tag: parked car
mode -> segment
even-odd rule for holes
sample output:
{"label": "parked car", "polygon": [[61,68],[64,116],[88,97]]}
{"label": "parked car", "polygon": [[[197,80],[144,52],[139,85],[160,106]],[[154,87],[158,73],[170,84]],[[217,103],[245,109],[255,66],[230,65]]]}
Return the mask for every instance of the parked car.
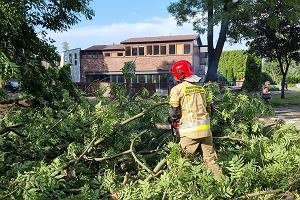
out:
{"label": "parked car", "polygon": [[10,80],[6,82],[5,88],[9,91],[14,93],[19,91],[20,87],[20,84],[18,80]]}

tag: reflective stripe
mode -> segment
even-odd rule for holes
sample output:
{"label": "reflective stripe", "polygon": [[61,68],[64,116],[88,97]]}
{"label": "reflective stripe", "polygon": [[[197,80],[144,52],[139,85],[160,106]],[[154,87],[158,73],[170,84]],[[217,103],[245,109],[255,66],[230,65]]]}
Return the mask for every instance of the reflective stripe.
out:
{"label": "reflective stripe", "polygon": [[191,133],[195,131],[200,131],[209,130],[210,128],[210,124],[204,124],[202,125],[189,128],[183,128],[185,129],[179,128],[179,132],[180,134]]}
{"label": "reflective stripe", "polygon": [[201,125],[208,125],[206,124],[210,125],[210,120],[208,119],[206,120],[202,120],[190,123],[188,123],[180,125],[180,128],[183,129],[190,128]]}
{"label": "reflective stripe", "polygon": [[172,104],[179,105],[179,102],[177,101],[170,101],[169,104]]}

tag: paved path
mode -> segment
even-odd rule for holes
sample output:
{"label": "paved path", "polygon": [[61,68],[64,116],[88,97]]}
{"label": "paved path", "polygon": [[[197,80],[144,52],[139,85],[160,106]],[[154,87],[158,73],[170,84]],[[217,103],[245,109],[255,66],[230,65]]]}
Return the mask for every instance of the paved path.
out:
{"label": "paved path", "polygon": [[287,125],[288,124],[295,124],[298,129],[300,129],[300,106],[290,106],[288,107],[275,107],[275,119],[281,119],[285,121]]}

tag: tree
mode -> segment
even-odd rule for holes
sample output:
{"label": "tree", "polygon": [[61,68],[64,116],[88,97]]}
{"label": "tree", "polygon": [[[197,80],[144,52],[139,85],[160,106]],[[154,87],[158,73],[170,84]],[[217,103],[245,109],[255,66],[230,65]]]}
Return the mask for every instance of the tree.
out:
{"label": "tree", "polygon": [[62,43],[62,47],[64,51],[66,51],[70,49],[69,44],[69,43],[65,41]]}
{"label": "tree", "polygon": [[[286,77],[290,66],[293,60],[296,61],[300,61],[300,15],[299,6],[294,8],[289,3],[289,1],[276,1],[273,7],[268,7],[264,5],[261,6],[262,10],[261,15],[257,17],[257,23],[255,26],[255,31],[258,36],[250,44],[251,48],[260,55],[272,61],[277,61],[280,72],[282,77],[281,82],[281,98],[284,98],[284,90],[286,82]],[[287,15],[286,12],[294,14],[292,15]],[[296,13],[298,15],[293,15]]]}
{"label": "tree", "polygon": [[[248,25],[251,21],[252,16],[250,12],[251,5],[251,1],[241,0],[193,0],[179,0],[179,2],[171,3],[167,10],[176,18],[178,24],[181,25],[185,22],[192,22],[195,30],[202,34],[207,32],[208,54],[208,73],[206,79],[214,81],[217,79],[217,72],[219,60],[226,40],[227,38],[234,42],[240,41],[242,36],[247,35],[252,35],[249,31]],[[216,45],[214,47],[214,26],[219,25],[220,23],[220,30]]]}
{"label": "tree", "polygon": [[55,50],[55,48],[52,44],[53,40],[47,37],[46,31],[64,31],[80,21],[79,15],[84,15],[87,19],[91,19],[95,12],[88,7],[90,0],[75,0],[71,1],[65,0],[38,0],[34,1],[22,0],[0,0],[0,15],[1,19],[0,24],[1,29],[0,32],[0,48],[7,57],[20,65],[25,65],[27,59],[32,58],[38,60],[45,60],[50,62],[59,59],[58,55]]}

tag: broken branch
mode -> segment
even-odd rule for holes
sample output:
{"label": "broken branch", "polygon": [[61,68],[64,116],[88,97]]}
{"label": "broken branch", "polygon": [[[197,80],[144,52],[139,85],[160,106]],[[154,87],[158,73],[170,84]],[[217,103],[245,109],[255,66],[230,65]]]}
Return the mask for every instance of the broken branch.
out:
{"label": "broken branch", "polygon": [[164,102],[157,104],[153,106],[148,109],[147,109],[140,113],[120,123],[120,126],[122,126],[130,122],[143,116],[147,113],[153,110],[158,107],[163,105],[167,105],[169,103],[167,102]]}

